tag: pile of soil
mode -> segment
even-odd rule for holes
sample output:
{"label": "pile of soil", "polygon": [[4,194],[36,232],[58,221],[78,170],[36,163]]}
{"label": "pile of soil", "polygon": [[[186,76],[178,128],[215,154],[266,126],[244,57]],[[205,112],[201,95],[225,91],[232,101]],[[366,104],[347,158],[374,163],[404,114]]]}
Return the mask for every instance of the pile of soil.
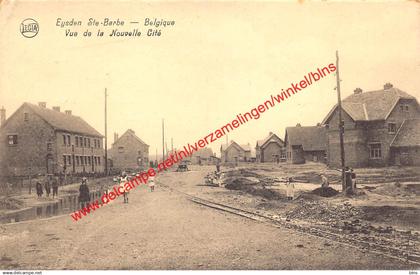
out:
{"label": "pile of soil", "polygon": [[269,199],[281,199],[285,197],[281,195],[281,194],[272,190],[264,188],[265,187],[260,184],[256,184],[255,182],[240,177],[238,178],[231,178],[226,180],[225,183],[225,188],[226,188],[230,190],[239,190],[243,191],[252,195],[259,196]]}
{"label": "pile of soil", "polygon": [[386,183],[380,186],[373,190],[371,190],[372,192],[380,195],[391,196],[407,196],[416,195],[420,194],[420,185],[416,184],[402,184],[398,182],[394,182],[396,183]]}
{"label": "pile of soil", "polygon": [[330,222],[344,220],[359,217],[364,213],[361,210],[352,206],[348,203],[341,205],[329,205],[328,203],[321,201],[312,201],[303,199],[297,200],[297,206],[292,210],[286,213],[287,217],[291,219],[303,219],[321,221],[326,222]]}
{"label": "pile of soil", "polygon": [[323,197],[331,197],[335,196],[340,193],[336,190],[330,187],[324,188],[319,187],[310,192],[312,194],[314,194]]}

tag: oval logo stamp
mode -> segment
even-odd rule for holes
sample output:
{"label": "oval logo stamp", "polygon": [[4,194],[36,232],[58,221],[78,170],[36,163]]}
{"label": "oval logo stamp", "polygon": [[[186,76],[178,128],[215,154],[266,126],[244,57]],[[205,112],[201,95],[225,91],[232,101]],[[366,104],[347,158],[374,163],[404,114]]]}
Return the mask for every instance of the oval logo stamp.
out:
{"label": "oval logo stamp", "polygon": [[20,26],[20,31],[23,36],[28,38],[32,38],[38,34],[39,30],[39,25],[37,21],[33,19],[29,18],[26,18],[28,19],[23,20]]}

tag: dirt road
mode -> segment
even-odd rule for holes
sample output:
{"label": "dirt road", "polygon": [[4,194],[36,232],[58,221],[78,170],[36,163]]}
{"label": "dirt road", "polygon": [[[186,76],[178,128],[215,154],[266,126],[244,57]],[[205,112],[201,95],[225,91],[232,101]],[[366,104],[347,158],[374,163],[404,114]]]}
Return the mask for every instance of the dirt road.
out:
{"label": "dirt road", "polygon": [[205,172],[194,171],[175,175],[173,171],[159,177],[155,193],[150,192],[146,186],[139,187],[130,194],[130,204],[123,204],[121,197],[112,204],[105,206],[76,223],[68,215],[45,220],[40,220],[0,226],[0,269],[197,269],[409,269],[407,265],[401,262],[328,241],[305,235],[285,229],[281,229],[195,204],[181,194],[159,187],[159,182],[171,185],[184,186],[184,191],[201,179]]}

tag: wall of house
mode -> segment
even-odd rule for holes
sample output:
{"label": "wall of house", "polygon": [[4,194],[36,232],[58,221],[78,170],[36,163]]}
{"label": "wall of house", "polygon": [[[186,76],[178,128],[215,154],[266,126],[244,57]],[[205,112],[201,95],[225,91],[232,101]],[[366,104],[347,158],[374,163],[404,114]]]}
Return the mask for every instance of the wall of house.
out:
{"label": "wall of house", "polygon": [[409,166],[420,166],[420,146],[415,146],[417,147],[407,147],[395,148],[391,148],[391,157],[392,163],[396,165]]}
{"label": "wall of house", "polygon": [[320,162],[324,163],[326,162],[325,155],[325,151],[304,151],[304,154],[305,162]]}
{"label": "wall of house", "polygon": [[[109,154],[113,161],[113,167],[121,170],[128,169],[135,169],[133,170],[143,169],[147,168],[149,164],[149,146],[146,145],[138,141],[137,138],[131,135],[124,135],[119,138],[116,143],[114,143],[109,151]],[[139,166],[138,162],[138,158],[142,158],[143,162],[142,166]],[[121,146],[123,149],[119,149]]]}
{"label": "wall of house", "polygon": [[[52,157],[52,162],[56,162],[55,146],[56,140],[54,130],[42,119],[31,111],[32,110],[24,105],[10,117],[5,126],[0,129],[0,149],[1,169],[0,174],[4,176],[24,176],[40,174],[47,174],[47,156]],[[8,134],[18,134],[17,145],[8,145]],[[25,113],[27,113],[27,120],[25,120]],[[48,148],[48,143],[53,144]]]}
{"label": "wall of house", "polygon": [[[66,173],[85,173],[83,172],[92,173],[103,173],[105,169],[105,164],[103,142],[103,138],[101,137],[88,136],[84,135],[61,131],[56,132],[57,139],[56,148],[57,172],[64,172],[64,160],[63,156],[67,156],[66,165]],[[67,136],[70,135],[70,145],[68,142],[64,143],[63,135]],[[87,141],[86,145],[76,142],[76,138],[82,139]],[[97,140],[99,144],[99,148],[95,146],[94,140]],[[70,162],[69,164],[68,157],[70,155]],[[82,163],[81,158],[85,159]]]}
{"label": "wall of house", "polygon": [[276,162],[276,157],[274,156],[278,156],[279,159],[281,154],[282,148],[282,146],[275,142],[271,142],[263,148],[261,152],[261,162]]}
{"label": "wall of house", "polygon": [[[369,149],[366,144],[366,139],[365,126],[366,125],[354,122],[350,116],[346,112],[342,112],[342,118],[344,122],[344,137],[343,135],[346,166],[355,167],[360,167],[367,166],[369,162]],[[332,115],[328,124],[327,137],[328,138],[327,151],[328,165],[332,167],[341,167],[341,154],[338,125],[339,122],[337,110]]]}
{"label": "wall of house", "polygon": [[223,159],[221,159],[225,162],[235,162],[235,158],[237,158],[237,161],[244,161],[244,160],[246,157],[248,161],[250,158],[250,153],[246,153],[246,152],[240,149],[235,146],[230,146],[222,155]]}

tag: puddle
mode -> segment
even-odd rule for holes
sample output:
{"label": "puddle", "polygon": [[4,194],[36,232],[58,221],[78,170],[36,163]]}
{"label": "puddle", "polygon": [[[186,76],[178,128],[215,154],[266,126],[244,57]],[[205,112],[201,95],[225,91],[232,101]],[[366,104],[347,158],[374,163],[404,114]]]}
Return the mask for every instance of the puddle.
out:
{"label": "puddle", "polygon": [[[80,209],[80,205],[78,199],[78,194],[58,198],[58,201],[56,201],[46,204],[13,212],[0,217],[0,224],[11,223],[29,220],[46,218],[59,215],[71,213],[75,211]],[[91,201],[100,200],[101,195],[100,191],[90,192]]]}

